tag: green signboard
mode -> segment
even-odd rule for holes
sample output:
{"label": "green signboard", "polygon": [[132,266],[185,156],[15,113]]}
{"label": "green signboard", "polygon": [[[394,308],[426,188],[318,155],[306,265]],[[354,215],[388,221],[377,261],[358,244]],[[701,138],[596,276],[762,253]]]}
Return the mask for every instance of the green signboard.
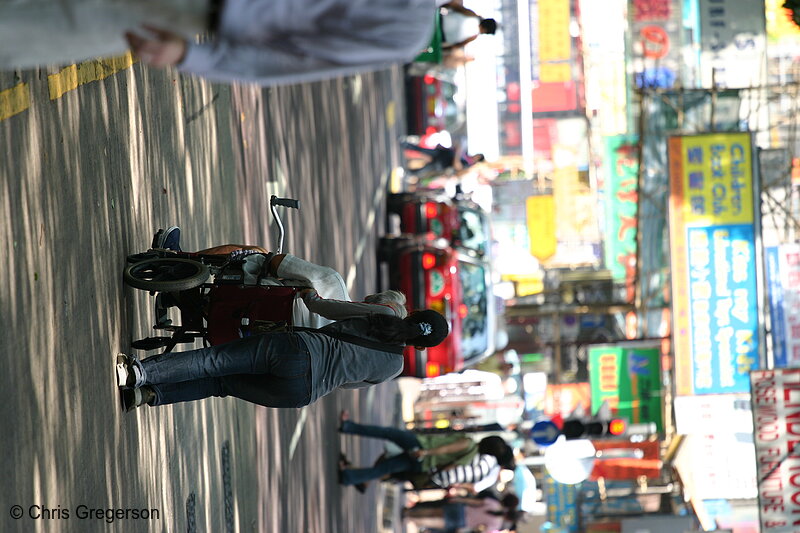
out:
{"label": "green signboard", "polygon": [[619,343],[615,345],[601,345],[589,347],[589,359],[592,413],[596,413],[604,402],[608,402],[614,415],[626,419],[630,423],[640,423],[655,422],[659,432],[663,431],[662,379],[660,367],[660,347],[635,343]]}
{"label": "green signboard", "polygon": [[636,138],[629,136],[613,136],[605,138],[605,158],[604,156],[606,203],[606,228],[604,238],[605,264],[614,279],[632,281],[635,274],[637,235],[638,162],[639,158]]}

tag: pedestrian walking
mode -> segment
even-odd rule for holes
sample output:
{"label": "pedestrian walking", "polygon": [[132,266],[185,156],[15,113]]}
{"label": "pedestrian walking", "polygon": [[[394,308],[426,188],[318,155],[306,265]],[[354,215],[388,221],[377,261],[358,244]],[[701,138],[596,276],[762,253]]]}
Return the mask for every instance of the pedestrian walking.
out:
{"label": "pedestrian walking", "polygon": [[441,488],[456,486],[465,487],[478,492],[487,488],[497,480],[501,467],[513,468],[513,451],[501,437],[493,436],[484,438],[479,443],[462,434],[454,433],[419,434],[399,428],[358,424],[349,420],[349,413],[343,411],[341,417],[340,432],[355,435],[388,440],[401,448],[404,453],[381,457],[372,467],[354,468],[344,459],[340,460],[340,483],[347,485],[357,485],[376,479],[393,477],[400,480],[410,480],[417,489],[432,485]]}
{"label": "pedestrian walking", "polygon": [[483,35],[494,35],[499,27],[495,19],[482,17],[470,9],[464,7],[461,0],[456,0],[443,5],[443,13],[441,18],[442,32],[442,50],[447,54],[463,49],[466,45]]}
{"label": "pedestrian walking", "polygon": [[220,345],[181,352],[160,354],[140,361],[132,356],[120,354],[117,360],[117,383],[122,390],[123,407],[128,410],[147,404],[153,406],[192,401],[210,397],[233,396],[262,406],[280,408],[305,406],[340,388],[362,388],[386,381],[399,375],[403,367],[403,349],[407,344],[422,349],[438,345],[449,333],[448,323],[441,314],[431,310],[415,311],[404,319],[393,316],[378,314],[338,321],[321,328],[267,333],[246,337]]}
{"label": "pedestrian walking", "polygon": [[[221,82],[248,81],[267,86],[314,81],[383,68],[390,64],[409,61],[423,48],[432,35],[434,0],[21,0],[0,3],[0,70],[68,63],[122,54],[130,47],[142,62],[157,67],[175,66],[181,71]],[[207,36],[199,43],[195,36],[202,33]]]}
{"label": "pedestrian walking", "polygon": [[461,172],[480,162],[485,160],[484,154],[475,154],[471,156],[463,151],[459,146],[451,147],[446,147],[440,144],[433,148],[429,148],[406,141],[401,141],[401,146],[405,149],[416,152],[422,156],[423,165],[411,171],[415,174],[425,174],[429,172],[444,172],[451,168],[457,172]]}

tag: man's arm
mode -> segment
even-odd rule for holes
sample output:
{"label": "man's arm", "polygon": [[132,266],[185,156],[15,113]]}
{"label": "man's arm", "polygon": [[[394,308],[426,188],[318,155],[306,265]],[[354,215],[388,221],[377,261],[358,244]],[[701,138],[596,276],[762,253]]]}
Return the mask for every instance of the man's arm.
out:
{"label": "man's arm", "polygon": [[390,58],[388,54],[385,63],[341,65],[292,50],[278,42],[259,45],[236,43],[220,40],[199,44],[193,43],[181,36],[168,31],[148,27],[151,34],[148,38],[127,32],[126,37],[132,50],[141,62],[156,67],[166,67],[173,66],[184,72],[198,75],[217,82],[248,81],[264,86],[310,82],[382,68],[387,62],[405,60],[405,57]]}
{"label": "man's arm", "polygon": [[464,491],[466,494],[470,494],[474,495],[478,493],[474,489],[474,483],[455,483],[450,486],[450,489]]}
{"label": "man's arm", "polygon": [[479,35],[474,35],[457,43],[447,44],[442,45],[442,49],[447,51],[454,50],[459,48],[463,48],[467,44],[475,40]]}
{"label": "man's arm", "polygon": [[462,503],[472,507],[479,507],[483,505],[483,500],[479,498],[471,497],[463,497],[458,496],[454,497],[448,498],[447,502],[454,503]]}
{"label": "man's arm", "polygon": [[463,5],[463,0],[452,0],[449,2],[441,6],[453,11],[460,13],[467,16],[472,16],[478,18],[482,18],[476,13]]}
{"label": "man's arm", "polygon": [[489,470],[488,474],[474,483],[472,488],[475,493],[479,493],[489,488],[495,484],[498,480],[501,469],[499,465],[495,465]]}
{"label": "man's arm", "polygon": [[434,448],[418,450],[415,454],[417,457],[421,457],[453,453],[454,453],[468,449],[474,442],[470,439],[465,437],[454,442],[436,447]]}
{"label": "man's arm", "polygon": [[263,40],[240,39],[236,36],[218,32],[209,42],[199,44],[165,28],[148,27],[146,36],[126,34],[130,46],[143,63],[161,67],[176,66],[182,71],[220,82],[247,81],[266,86],[316,81],[381,69],[391,64],[411,61],[430,38],[434,21],[430,10],[434,7],[423,1],[409,1],[406,7],[402,4],[374,20],[367,10],[356,10],[354,24],[358,24],[357,31],[343,31],[340,25],[329,25],[328,10],[347,3],[342,0],[277,2],[291,7],[291,14],[299,12],[301,16],[280,18],[271,11],[268,16],[281,22],[264,30]]}
{"label": "man's arm", "polygon": [[330,320],[342,320],[350,318],[367,316],[371,314],[380,314],[395,315],[395,311],[388,305],[327,299],[320,297],[316,290],[312,289],[308,289],[300,292],[300,294],[306,306],[310,311]]}

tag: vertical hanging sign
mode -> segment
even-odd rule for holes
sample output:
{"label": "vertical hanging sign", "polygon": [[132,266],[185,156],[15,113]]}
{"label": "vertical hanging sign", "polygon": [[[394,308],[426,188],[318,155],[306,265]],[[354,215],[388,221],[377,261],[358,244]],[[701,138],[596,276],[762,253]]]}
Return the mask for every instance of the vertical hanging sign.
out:
{"label": "vertical hanging sign", "polygon": [[758,307],[759,297],[756,245],[757,220],[754,208],[754,188],[751,135],[747,133],[722,133],[673,137],[669,139],[670,194],[669,211],[672,288],[673,328],[676,369],[676,386],[678,395],[749,392],[748,372],[759,364],[761,349],[761,321]]}

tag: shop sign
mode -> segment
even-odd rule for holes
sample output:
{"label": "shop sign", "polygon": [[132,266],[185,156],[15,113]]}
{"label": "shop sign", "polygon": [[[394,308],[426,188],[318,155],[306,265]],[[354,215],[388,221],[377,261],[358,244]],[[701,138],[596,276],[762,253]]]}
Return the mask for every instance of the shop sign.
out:
{"label": "shop sign", "polygon": [[754,420],[754,433],[758,487],[758,497],[761,533],[785,533],[800,531],[800,367],[790,369],[755,370],[750,373],[752,391],[751,396]]}
{"label": "shop sign", "polygon": [[714,133],[669,138],[669,173],[670,183],[669,216],[676,385],[678,395],[749,392],[748,372],[759,365],[763,349],[756,244],[757,217],[754,200],[757,186],[753,177],[751,133]]}
{"label": "shop sign", "polygon": [[604,240],[605,264],[615,280],[626,282],[627,301],[632,301],[636,270],[637,245],[638,179],[638,166],[639,158],[636,137],[615,136],[605,138],[605,148],[606,232]]}
{"label": "shop sign", "polygon": [[659,431],[663,431],[662,411],[663,407],[660,362],[660,347],[631,342],[612,345],[592,345],[589,350],[589,359],[592,413],[597,413],[603,403],[607,403],[615,417],[625,418],[631,424],[654,422]]}
{"label": "shop sign", "polygon": [[774,367],[800,366],[800,245],[792,243],[766,249],[766,268],[770,310],[773,363]]}

